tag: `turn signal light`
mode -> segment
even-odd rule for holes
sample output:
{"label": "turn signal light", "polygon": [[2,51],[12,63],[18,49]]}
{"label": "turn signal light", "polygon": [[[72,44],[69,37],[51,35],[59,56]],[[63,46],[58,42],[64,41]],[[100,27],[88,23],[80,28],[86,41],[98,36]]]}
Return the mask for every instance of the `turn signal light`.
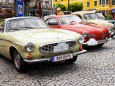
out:
{"label": "turn signal light", "polygon": [[33,55],[32,57],[32,54],[28,54],[28,59],[32,59]]}
{"label": "turn signal light", "polygon": [[81,44],[80,49],[81,50],[83,50],[83,46]]}

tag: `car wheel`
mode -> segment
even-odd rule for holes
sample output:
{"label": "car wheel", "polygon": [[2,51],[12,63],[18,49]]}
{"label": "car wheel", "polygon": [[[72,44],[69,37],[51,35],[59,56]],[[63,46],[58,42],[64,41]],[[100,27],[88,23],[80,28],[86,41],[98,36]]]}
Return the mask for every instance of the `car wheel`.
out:
{"label": "car wheel", "polygon": [[16,49],[14,52],[14,56],[13,60],[14,58],[14,62],[15,68],[18,70],[16,71],[23,73],[21,72],[25,72],[25,63],[24,63],[22,58],[18,51]]}
{"label": "car wheel", "polygon": [[73,58],[66,61],[66,63],[72,64],[73,63],[77,60],[77,56],[73,56]]}
{"label": "car wheel", "polygon": [[95,47],[99,48],[102,47],[104,44],[105,43],[101,44],[100,44]]}
{"label": "car wheel", "polygon": [[110,36],[112,37],[110,38],[113,38],[115,34],[114,34]]}

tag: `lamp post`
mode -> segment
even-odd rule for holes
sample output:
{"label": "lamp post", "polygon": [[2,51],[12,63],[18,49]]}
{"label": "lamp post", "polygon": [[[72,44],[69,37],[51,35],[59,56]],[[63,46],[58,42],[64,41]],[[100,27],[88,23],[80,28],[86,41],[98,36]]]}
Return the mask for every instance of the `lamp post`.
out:
{"label": "lamp post", "polygon": [[69,7],[70,1],[71,0],[68,0],[68,13],[69,15],[70,5]]}

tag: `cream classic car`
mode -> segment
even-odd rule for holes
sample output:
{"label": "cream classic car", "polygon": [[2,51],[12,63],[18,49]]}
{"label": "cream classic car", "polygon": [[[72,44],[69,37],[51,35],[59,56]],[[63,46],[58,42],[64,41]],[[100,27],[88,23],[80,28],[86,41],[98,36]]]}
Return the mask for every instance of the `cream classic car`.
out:
{"label": "cream classic car", "polygon": [[78,55],[83,53],[87,51],[85,49],[84,51],[81,44],[84,40],[85,39],[81,35],[71,31],[56,29],[49,29],[46,25],[40,18],[36,17],[16,17],[12,18],[9,18],[0,23],[1,24],[0,33],[0,54],[9,59],[14,61],[14,64],[18,72],[24,72],[25,69],[27,64],[30,63],[49,62],[55,62],[64,61],[70,63],[72,63],[76,61]]}
{"label": "cream classic car", "polygon": [[85,22],[90,23],[100,26],[105,26],[111,28],[113,30],[112,37],[115,33],[115,28],[114,24],[108,22],[108,21],[100,19],[96,13],[92,11],[79,11],[77,12],[76,12],[71,13],[78,16]]}

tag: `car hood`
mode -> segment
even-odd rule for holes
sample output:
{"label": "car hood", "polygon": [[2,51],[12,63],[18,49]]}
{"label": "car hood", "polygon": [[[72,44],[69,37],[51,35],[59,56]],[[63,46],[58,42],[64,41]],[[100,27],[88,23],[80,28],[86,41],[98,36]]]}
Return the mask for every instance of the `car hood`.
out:
{"label": "car hood", "polygon": [[18,41],[18,43],[24,44],[24,45],[28,43],[29,42],[31,42],[35,44],[37,43],[38,44],[48,43],[49,41],[49,43],[54,42],[64,41],[69,40],[77,40],[77,38],[81,35],[74,32],[65,30],[53,29],[45,29],[43,30],[30,30],[22,31],[10,32],[6,33],[9,34],[7,38],[10,38],[7,40],[15,41],[13,42]]}
{"label": "car hood", "polygon": [[108,22],[109,21],[98,19],[90,19],[85,21],[88,22],[101,26],[106,26],[110,28],[113,28],[113,24]]}
{"label": "car hood", "polygon": [[83,32],[81,33],[85,32],[90,33],[95,33],[95,34],[99,32],[102,32],[104,30],[99,28],[98,27],[85,24],[82,24],[76,23],[74,24],[66,25],[66,28],[68,28],[74,31],[79,32]]}

